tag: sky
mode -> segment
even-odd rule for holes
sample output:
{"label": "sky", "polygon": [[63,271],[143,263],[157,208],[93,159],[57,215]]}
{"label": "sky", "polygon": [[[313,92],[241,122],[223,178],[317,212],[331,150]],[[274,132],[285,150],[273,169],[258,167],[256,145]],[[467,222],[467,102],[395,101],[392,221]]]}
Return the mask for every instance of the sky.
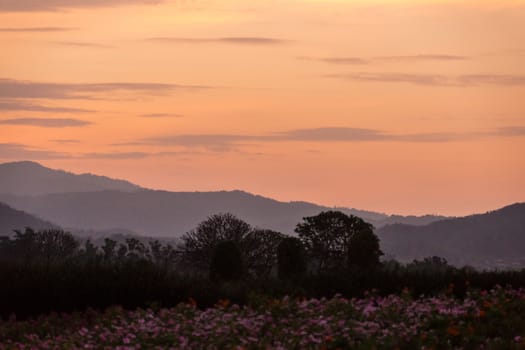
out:
{"label": "sky", "polygon": [[0,0],[0,162],[28,160],[77,173],[87,172],[125,179],[149,188],[182,191],[242,190],[285,201],[298,200],[391,213],[462,215],[488,211],[525,199],[525,0],[446,1],[379,0]]}

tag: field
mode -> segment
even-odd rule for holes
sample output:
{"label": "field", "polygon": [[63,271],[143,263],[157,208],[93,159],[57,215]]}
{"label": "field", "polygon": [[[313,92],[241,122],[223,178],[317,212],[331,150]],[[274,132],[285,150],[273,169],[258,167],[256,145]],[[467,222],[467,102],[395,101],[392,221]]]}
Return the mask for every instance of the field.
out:
{"label": "field", "polygon": [[223,299],[215,307],[202,310],[197,308],[192,300],[169,309],[161,308],[140,309],[129,311],[116,307],[100,312],[89,310],[83,313],[49,315],[26,321],[7,320],[0,323],[0,349],[165,349],[347,349],[525,349],[525,290],[498,287],[488,291],[470,291],[462,301],[446,293],[436,297],[411,298],[409,292],[382,297],[370,293],[363,298],[346,299],[339,296],[329,299],[307,299],[285,298],[277,300],[255,295],[250,306],[238,307]]}

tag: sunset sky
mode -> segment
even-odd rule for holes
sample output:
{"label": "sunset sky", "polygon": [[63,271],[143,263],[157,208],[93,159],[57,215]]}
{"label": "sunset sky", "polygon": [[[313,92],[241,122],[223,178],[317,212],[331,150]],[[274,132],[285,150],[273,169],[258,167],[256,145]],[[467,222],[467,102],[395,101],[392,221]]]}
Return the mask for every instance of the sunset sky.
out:
{"label": "sunset sky", "polygon": [[35,160],[48,167],[124,178],[145,187],[178,191],[198,191],[239,189],[284,201],[301,200],[332,206],[344,206],[390,213],[460,215],[486,211],[525,199],[525,1],[511,0],[441,1],[371,0],[0,0],[0,161]]}

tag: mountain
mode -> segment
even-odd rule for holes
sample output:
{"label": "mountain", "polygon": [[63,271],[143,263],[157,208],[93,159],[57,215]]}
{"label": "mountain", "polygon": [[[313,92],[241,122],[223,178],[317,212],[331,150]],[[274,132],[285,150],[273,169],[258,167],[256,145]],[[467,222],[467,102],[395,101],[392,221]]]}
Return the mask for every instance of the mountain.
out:
{"label": "mountain", "polygon": [[126,181],[88,174],[78,175],[59,170],[50,169],[33,162],[0,163],[0,199],[14,207],[45,218],[74,230],[101,230],[116,229],[129,230],[145,235],[168,236],[178,236],[194,227],[208,216],[221,212],[231,212],[253,225],[290,233],[303,217],[317,214],[322,211],[335,209],[361,217],[378,227],[388,223],[399,222],[417,224],[422,220],[426,223],[432,219],[437,220],[442,217],[412,217],[390,216],[381,213],[345,208],[331,208],[305,202],[282,202],[240,191],[200,192],[172,192],[147,190]]}
{"label": "mountain", "polygon": [[35,162],[24,161],[0,164],[0,193],[4,194],[27,195],[39,195],[51,193],[84,192],[107,190],[111,190],[129,192],[140,190],[140,187],[129,182],[121,180],[115,180],[107,177],[88,174],[83,174],[79,175],[59,170],[49,169]]}
{"label": "mountain", "polygon": [[16,228],[22,230],[26,227],[31,227],[35,229],[47,229],[56,228],[57,226],[49,222],[40,219],[27,213],[12,208],[4,203],[0,203],[0,236],[11,236]]}
{"label": "mountain", "polygon": [[400,224],[388,225],[376,230],[380,238],[383,251],[401,261],[409,261],[435,255],[445,257],[450,263],[461,266],[466,264],[478,267],[525,267],[525,203],[517,203],[491,212],[459,218],[442,220],[422,226]]}
{"label": "mountain", "polygon": [[[223,212],[231,212],[254,226],[292,233],[295,226],[303,217],[314,215],[329,208],[303,202],[281,202],[240,191],[202,192],[175,192],[144,190],[133,192],[107,191],[47,194],[39,196],[24,196],[0,195],[0,199],[13,206],[56,222],[64,227],[98,231],[115,228],[125,229],[149,236],[177,237],[191,229],[211,215]],[[338,208],[350,214],[362,214],[364,212]]]}

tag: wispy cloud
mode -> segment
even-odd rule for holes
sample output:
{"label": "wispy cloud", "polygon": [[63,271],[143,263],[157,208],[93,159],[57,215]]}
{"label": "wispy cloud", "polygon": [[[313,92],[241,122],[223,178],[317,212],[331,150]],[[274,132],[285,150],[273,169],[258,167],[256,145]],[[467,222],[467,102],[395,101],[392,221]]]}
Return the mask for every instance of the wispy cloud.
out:
{"label": "wispy cloud", "polygon": [[512,86],[525,85],[525,75],[508,75],[486,74],[479,74],[477,75],[463,75],[458,78],[458,82],[465,85],[495,85]]}
{"label": "wispy cloud", "polygon": [[79,156],[82,158],[95,159],[111,159],[115,160],[126,159],[140,159],[149,157],[168,156],[177,156],[183,154],[187,154],[187,152],[105,152],[103,153],[85,153]]}
{"label": "wispy cloud", "polygon": [[161,0],[0,0],[0,12],[12,12],[43,11],[56,11],[71,8],[104,7],[138,4],[158,4],[164,1]]}
{"label": "wispy cloud", "polygon": [[[35,160],[58,159],[90,159],[113,160],[140,159],[150,157],[160,157],[181,156],[185,156],[189,154],[196,154],[196,152],[174,152],[170,151],[162,152],[101,152],[79,153],[68,153],[35,147],[28,145],[16,143],[0,143],[0,160]],[[78,143],[78,140],[69,140],[54,140],[55,142],[67,144]]]}
{"label": "wispy cloud", "polygon": [[62,113],[89,113],[94,112],[93,110],[77,108],[61,107],[53,107],[30,103],[23,101],[8,101],[0,101],[0,111],[24,111],[39,112]]}
{"label": "wispy cloud", "polygon": [[146,118],[180,118],[184,116],[180,114],[164,113],[149,113],[151,114],[146,114],[140,115],[141,117]]}
{"label": "wispy cloud", "polygon": [[432,86],[452,86],[469,87],[485,85],[495,85],[512,87],[513,86],[525,86],[525,75],[507,75],[489,74],[469,75],[451,76],[427,74],[399,73],[379,73],[359,72],[357,73],[331,74],[325,75],[325,77],[339,79],[349,81],[382,83],[405,83],[417,85]]}
{"label": "wispy cloud", "polygon": [[513,126],[511,127],[503,127],[499,128],[493,132],[495,135],[508,136],[525,136],[525,126]]}
{"label": "wispy cloud", "polygon": [[[79,28],[65,27],[0,27],[0,32],[16,33],[31,32],[43,32],[47,33],[52,32],[59,32],[70,31],[78,29]],[[0,1],[0,8],[3,3],[4,2]]]}
{"label": "wispy cloud", "polygon": [[59,41],[57,42],[53,42],[53,45],[54,44],[62,46],[66,46],[80,48],[90,48],[109,49],[116,48],[116,46],[104,44],[95,43],[87,42],[67,41]]}
{"label": "wispy cloud", "polygon": [[226,44],[247,45],[280,45],[290,43],[293,41],[283,39],[266,37],[228,37],[206,38],[198,38],[176,37],[154,37],[146,39],[148,41],[171,43],[197,44],[218,43]]}
{"label": "wispy cloud", "polygon": [[359,57],[319,57],[303,56],[299,56],[296,58],[300,60],[313,61],[317,61],[334,64],[343,65],[363,65],[370,64],[372,60]]}
{"label": "wispy cloud", "polygon": [[57,139],[53,140],[50,140],[56,143],[63,144],[75,144],[80,143],[80,140],[72,139]]}
{"label": "wispy cloud", "polygon": [[71,155],[65,153],[42,149],[16,143],[0,143],[0,159],[29,160],[57,159],[67,158]]}
{"label": "wispy cloud", "polygon": [[212,88],[208,86],[190,85],[158,83],[124,83],[120,82],[114,83],[85,83],[81,84],[67,83],[46,83],[27,81],[23,81],[8,79],[0,79],[0,98],[33,98],[56,99],[92,99],[94,94],[114,92],[134,92],[152,95],[160,95],[175,91],[193,91]]}
{"label": "wispy cloud", "polygon": [[451,85],[451,80],[447,77],[442,75],[422,74],[394,73],[371,73],[362,72],[358,73],[330,74],[325,76],[331,78],[335,78],[349,81],[387,83],[408,83],[417,85],[438,86],[442,86]]}
{"label": "wispy cloud", "polygon": [[445,132],[423,133],[409,133],[405,134],[385,132],[381,130],[361,128],[339,127],[325,127],[323,128],[299,129],[262,135],[222,134],[189,134],[153,137],[142,140],[137,144],[153,144],[167,146],[180,146],[190,148],[201,148],[217,152],[237,150],[242,146],[273,142],[310,142],[314,143],[341,142],[351,143],[360,142],[397,142],[420,143],[439,143],[463,141],[487,137],[506,137],[525,136],[525,127],[510,127],[491,130],[462,133]]}
{"label": "wispy cloud", "polygon": [[456,61],[464,61],[472,59],[467,56],[444,54],[422,54],[418,55],[392,56],[361,57],[353,56],[338,56],[322,57],[300,56],[296,58],[303,60],[317,61],[337,65],[362,65],[371,64],[379,62],[401,62],[412,63],[416,62],[439,61],[445,62]]}
{"label": "wispy cloud", "polygon": [[14,118],[8,119],[0,120],[0,125],[8,125],[29,126],[49,128],[79,127],[87,126],[93,124],[93,123],[84,120],[65,118]]}
{"label": "wispy cloud", "polygon": [[418,54],[420,55],[390,56],[381,56],[373,57],[372,60],[377,61],[386,61],[409,62],[437,61],[464,61],[472,59],[468,56],[445,54]]}

